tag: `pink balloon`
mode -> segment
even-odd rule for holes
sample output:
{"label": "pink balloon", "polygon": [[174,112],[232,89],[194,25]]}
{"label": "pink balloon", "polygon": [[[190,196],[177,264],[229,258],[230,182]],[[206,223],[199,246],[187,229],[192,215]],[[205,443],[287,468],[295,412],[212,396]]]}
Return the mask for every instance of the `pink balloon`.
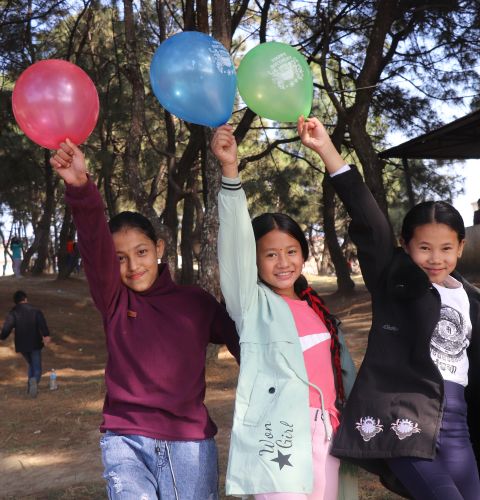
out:
{"label": "pink balloon", "polygon": [[65,60],[51,59],[38,62],[27,68],[19,77],[14,88],[12,98],[12,105],[15,118],[22,131],[33,141],[41,146],[51,149],[58,149],[60,144],[68,137],[76,144],[81,144],[86,140],[93,130],[97,122],[99,111],[99,101],[96,89],[91,79],[81,68]]}

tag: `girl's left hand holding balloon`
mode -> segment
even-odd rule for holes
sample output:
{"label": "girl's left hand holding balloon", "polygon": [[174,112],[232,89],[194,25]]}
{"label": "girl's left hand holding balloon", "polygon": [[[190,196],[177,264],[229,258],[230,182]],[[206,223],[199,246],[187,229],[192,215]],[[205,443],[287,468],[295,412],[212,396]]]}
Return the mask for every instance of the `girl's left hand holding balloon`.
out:
{"label": "girl's left hand holding balloon", "polygon": [[67,137],[66,142],[61,143],[59,148],[50,160],[51,165],[67,184],[78,187],[87,183],[88,181],[86,165],[84,156],[81,150],[71,141]]}
{"label": "girl's left hand holding balloon", "polygon": [[298,133],[303,144],[304,145],[317,153],[323,161],[329,173],[331,174],[335,172],[345,165],[346,163],[340,155],[333,144],[328,133],[322,123],[316,118],[310,118],[306,119],[302,116],[300,116],[297,123],[297,127]]}

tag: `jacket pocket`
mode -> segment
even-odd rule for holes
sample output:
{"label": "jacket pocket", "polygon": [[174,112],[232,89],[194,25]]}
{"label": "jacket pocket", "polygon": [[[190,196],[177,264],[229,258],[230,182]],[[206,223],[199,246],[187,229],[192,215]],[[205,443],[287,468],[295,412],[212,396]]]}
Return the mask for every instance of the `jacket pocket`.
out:
{"label": "jacket pocket", "polygon": [[280,385],[278,380],[273,374],[269,374],[259,371],[255,378],[251,392],[247,410],[244,417],[243,422],[245,425],[252,426],[257,426],[260,421],[277,397],[280,391]]}

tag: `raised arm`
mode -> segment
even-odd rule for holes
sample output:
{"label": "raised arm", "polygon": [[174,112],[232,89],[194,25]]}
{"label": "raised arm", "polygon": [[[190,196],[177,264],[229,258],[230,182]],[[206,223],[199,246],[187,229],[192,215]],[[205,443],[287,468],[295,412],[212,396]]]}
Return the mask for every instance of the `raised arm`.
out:
{"label": "raised arm", "polygon": [[237,325],[239,331],[241,331],[242,321],[246,311],[256,298],[257,286],[256,246],[245,194],[242,188],[238,173],[237,148],[231,125],[223,125],[216,130],[211,146],[213,152],[221,164],[222,172],[222,187],[218,196],[220,225],[218,239],[218,253],[220,272],[220,281],[228,312]]}
{"label": "raised arm", "polygon": [[103,201],[97,188],[89,179],[83,154],[77,146],[67,139],[67,142],[62,144],[50,161],[52,166],[64,180],[66,185],[66,202],[71,207],[73,218],[78,234],[78,244],[93,300],[104,317],[112,314],[115,306],[115,300],[121,286],[119,265],[112,239],[105,216]]}
{"label": "raised arm", "polygon": [[392,232],[388,222],[373,196],[355,167],[348,167],[345,162],[335,148],[327,132],[318,119],[314,118],[306,120],[301,116],[297,125],[299,134],[303,144],[317,153],[323,162],[330,176],[330,180],[351,218],[349,229],[350,236],[357,248],[359,261],[366,286],[372,292],[383,276],[385,270],[391,259],[394,248],[394,242]]}

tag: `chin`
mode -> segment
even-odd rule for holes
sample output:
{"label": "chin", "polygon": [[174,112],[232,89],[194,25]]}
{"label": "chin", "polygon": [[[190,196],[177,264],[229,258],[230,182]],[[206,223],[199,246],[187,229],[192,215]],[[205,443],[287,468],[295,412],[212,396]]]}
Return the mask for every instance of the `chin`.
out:
{"label": "chin", "polygon": [[123,284],[132,290],[138,292],[142,292],[148,289],[150,287],[140,282],[134,282],[130,281],[126,280],[128,281],[123,281]]}

